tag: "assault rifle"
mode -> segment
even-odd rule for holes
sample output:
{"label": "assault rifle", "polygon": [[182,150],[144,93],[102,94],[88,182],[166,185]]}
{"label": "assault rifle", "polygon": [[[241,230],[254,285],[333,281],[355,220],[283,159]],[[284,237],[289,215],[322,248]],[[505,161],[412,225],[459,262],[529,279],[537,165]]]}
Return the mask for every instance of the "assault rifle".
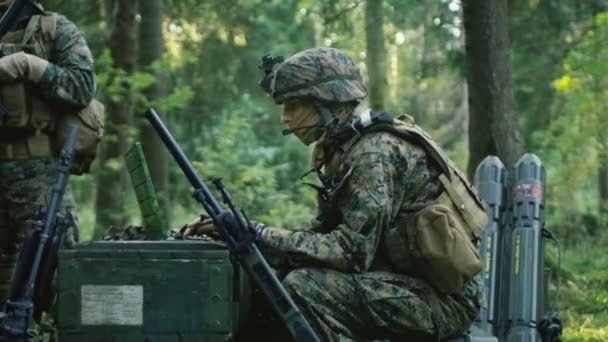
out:
{"label": "assault rifle", "polygon": [[221,178],[217,178],[213,182],[229,209],[223,209],[205,183],[197,174],[194,168],[160,118],[152,108],[146,112],[146,116],[195,190],[193,194],[194,199],[202,205],[207,213],[213,220],[216,228],[232,254],[249,274],[271,304],[277,314],[284,322],[293,339],[297,342],[313,342],[320,341],[316,334],[284,288],[258,248],[255,242],[255,234],[250,223],[244,213],[238,209],[225,187]]}
{"label": "assault rifle", "polygon": [[8,299],[0,313],[0,341],[25,341],[28,328],[33,320],[39,321],[42,311],[48,311],[54,298],[53,277],[57,264],[59,247],[61,248],[68,228],[73,222],[70,216],[61,218],[57,217],[57,212],[60,207],[64,192],[67,185],[73,160],[75,146],[78,135],[78,127],[71,126],[59,160],[59,172],[47,208],[44,221],[36,220],[33,229],[27,234],[20,251],[17,267],[12,281]]}
{"label": "assault rifle", "polygon": [[16,25],[19,15],[24,7],[30,0],[13,0],[8,8],[0,19],[0,40],[7,33]]}

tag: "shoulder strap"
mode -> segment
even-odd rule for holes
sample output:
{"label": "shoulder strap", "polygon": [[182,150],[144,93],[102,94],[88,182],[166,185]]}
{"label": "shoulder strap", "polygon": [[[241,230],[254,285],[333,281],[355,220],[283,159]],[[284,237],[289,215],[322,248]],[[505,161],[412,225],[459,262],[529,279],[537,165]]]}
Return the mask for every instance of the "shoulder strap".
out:
{"label": "shoulder strap", "polygon": [[392,133],[404,139],[421,143],[424,148],[433,160],[438,164],[441,169],[442,173],[446,174],[451,181],[453,179],[451,171],[453,168],[449,159],[434,141],[430,137],[427,133],[418,126],[412,123],[407,123],[397,119],[390,123],[380,123],[374,124],[366,128],[362,131],[358,131],[348,142],[344,144],[344,150],[348,150],[354,146],[365,133],[374,132],[385,132]]}
{"label": "shoulder strap", "polygon": [[392,126],[384,128],[385,129],[391,130],[395,133],[405,138],[409,138],[417,142],[421,143],[430,156],[440,167],[442,172],[447,176],[450,181],[453,179],[452,171],[456,169],[446,154],[432,138],[420,127],[411,122],[402,121],[398,117]]}
{"label": "shoulder strap", "polygon": [[388,125],[387,129],[391,130],[405,138],[409,137],[421,143],[434,161],[439,165],[445,177],[442,181],[444,187],[454,202],[455,203],[463,203],[462,199],[453,197],[458,192],[454,190],[453,184],[457,181],[462,182],[469,191],[471,195],[481,207],[483,202],[465,176],[456,166],[445,153],[441,147],[421,128],[412,122],[406,122],[402,121],[398,118],[393,125]]}
{"label": "shoulder strap", "polygon": [[54,12],[46,12],[46,14],[41,17],[40,21],[41,31],[45,40],[50,41],[54,40],[57,28],[58,14]]}
{"label": "shoulder strap", "polygon": [[[366,127],[364,131],[358,134],[345,145],[345,150],[352,148],[364,133],[370,132],[381,131],[392,133],[404,139],[420,143],[424,148],[432,159],[436,162],[444,176],[440,180],[446,191],[456,206],[466,202],[454,187],[455,182],[462,182],[469,194],[479,206],[483,208],[483,202],[464,175],[453,163],[436,142],[420,127],[414,124],[413,119],[409,116],[399,116],[390,123],[384,120],[379,123],[373,123]],[[372,113],[372,117],[376,116]]]}
{"label": "shoulder strap", "polygon": [[53,41],[55,37],[57,26],[57,20],[58,16],[57,13],[51,12],[46,12],[42,15],[33,15],[27,25],[25,31],[22,41],[22,44],[26,44],[30,42],[36,32],[41,31],[42,37],[46,42]]}
{"label": "shoulder strap", "polygon": [[23,35],[21,43],[23,45],[25,45],[30,42],[35,33],[37,32],[40,26],[40,15],[32,15],[25,29],[24,35]]}

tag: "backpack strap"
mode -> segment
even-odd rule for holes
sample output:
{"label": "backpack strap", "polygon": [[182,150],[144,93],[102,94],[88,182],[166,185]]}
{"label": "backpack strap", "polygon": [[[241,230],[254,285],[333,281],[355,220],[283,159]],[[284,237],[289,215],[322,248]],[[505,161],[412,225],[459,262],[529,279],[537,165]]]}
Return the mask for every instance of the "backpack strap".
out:
{"label": "backpack strap", "polygon": [[54,39],[56,34],[58,17],[57,13],[51,12],[46,12],[42,15],[33,15],[29,21],[26,27],[24,35],[22,39],[22,44],[26,44],[30,42],[35,34],[39,31],[42,35],[43,40],[46,42],[52,42]]}
{"label": "backpack strap", "polygon": [[401,120],[399,116],[393,125],[392,130],[396,134],[420,143],[425,149],[432,159],[440,166],[441,170],[451,182],[453,179],[452,170],[456,169],[456,168],[445,153],[439,146],[430,136],[429,134],[420,127],[411,122]]}
{"label": "backpack strap", "polygon": [[28,22],[23,35],[21,43],[23,45],[25,45],[31,41],[34,35],[38,30],[40,26],[40,21],[41,15],[32,15]]}
{"label": "backpack strap", "polygon": [[40,25],[42,34],[45,41],[53,41],[55,38],[57,28],[58,14],[54,12],[46,12],[46,15],[41,16],[40,21]]}
{"label": "backpack strap", "polygon": [[[380,131],[391,133],[396,135],[403,139],[419,143],[424,149],[432,160],[439,166],[441,172],[439,179],[446,193],[466,224],[466,229],[473,241],[478,239],[480,231],[485,225],[486,219],[483,201],[463,174],[453,163],[436,142],[421,128],[415,124],[410,116],[400,116],[392,121],[373,119],[388,115],[387,113],[379,114],[362,112],[360,121],[364,129],[355,131],[348,142],[344,146],[345,151],[351,150],[365,133]],[[357,128],[357,124],[351,127]]]}
{"label": "backpack strap", "polygon": [[425,149],[432,159],[441,167],[442,174],[438,177],[446,192],[461,215],[467,226],[473,230],[468,229],[471,236],[479,238],[479,227],[485,226],[485,211],[481,210],[470,210],[474,208],[484,209],[483,201],[465,176],[456,166],[434,140],[421,128],[412,122],[408,123],[397,119],[392,128],[396,133],[406,138],[409,137],[422,144]]}
{"label": "backpack strap", "polygon": [[484,219],[483,214],[478,217],[474,216],[479,215],[476,211],[472,212],[468,209],[471,208],[471,203],[466,203],[471,201],[470,197],[466,198],[461,194],[462,190],[467,190],[465,189],[457,190],[458,185],[448,180],[445,174],[440,174],[439,179],[455,207],[461,215],[466,224],[463,228],[467,231],[472,240],[478,240],[481,232],[476,229]]}
{"label": "backpack strap", "polygon": [[26,27],[22,38],[21,39],[21,45],[31,47],[32,53],[42,58],[49,59],[54,49],[54,41],[56,34],[57,28],[58,14],[53,12],[44,12],[44,14],[40,14],[32,15]]}
{"label": "backpack strap", "polygon": [[395,119],[390,113],[384,113],[380,114],[365,110],[360,114],[360,118],[355,124],[343,126],[339,128],[336,134],[338,144],[343,145],[343,149],[346,151],[353,147],[364,133],[380,131],[392,133],[404,139],[414,141],[420,143],[431,157],[440,167],[442,172],[448,176],[449,180],[452,180],[452,174],[451,170],[456,168],[451,163],[443,151],[423,129],[414,124],[413,118],[406,114],[400,115]]}

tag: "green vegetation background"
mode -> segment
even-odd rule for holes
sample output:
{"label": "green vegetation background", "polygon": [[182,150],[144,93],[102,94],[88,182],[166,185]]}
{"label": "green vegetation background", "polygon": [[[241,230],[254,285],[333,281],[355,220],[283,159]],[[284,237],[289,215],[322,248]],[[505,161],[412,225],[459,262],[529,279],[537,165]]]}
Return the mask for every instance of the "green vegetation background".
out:
{"label": "green vegetation background", "polygon": [[[314,213],[314,193],[297,179],[308,170],[309,151],[292,136],[281,137],[280,108],[273,105],[257,86],[259,75],[256,67],[262,55],[270,52],[287,56],[299,50],[316,46],[332,46],[347,50],[361,66],[365,76],[365,42],[363,1],[265,0],[165,0],[164,30],[165,54],[151,69],[139,68],[135,74],[129,75],[114,67],[107,45],[110,1],[79,0],[69,1],[48,0],[45,7],[64,13],[83,28],[96,57],[100,99],[120,100],[125,94],[125,82],[129,84],[128,91],[135,95],[134,124],[128,131],[131,143],[139,139],[137,126],[146,107],[153,104],[159,110],[176,137],[207,180],[221,175],[237,200],[254,219],[278,226],[292,227],[306,225]],[[558,306],[566,324],[565,341],[608,341],[608,238],[606,212],[601,193],[601,171],[606,162],[608,103],[608,5],[602,1],[509,0],[512,73],[520,123],[530,151],[539,155],[547,168],[547,225],[557,234],[563,249],[561,268],[557,271],[557,253],[549,243],[547,255],[548,264],[554,267],[550,297],[557,298],[557,278],[561,278]],[[467,94],[464,76],[464,44],[461,6],[459,0],[386,0],[384,4],[385,19],[383,26],[388,57],[386,110],[397,113],[408,112],[439,141],[462,168],[467,166]],[[169,174],[170,226],[177,228],[193,219],[201,211],[190,198],[189,187],[173,164]],[[94,165],[93,174],[71,180],[78,201],[82,240],[91,239],[95,225],[95,194],[98,165]],[[139,224],[138,209],[126,176],[122,178],[124,192],[115,196],[128,199],[121,214],[125,224]],[[161,100],[145,98],[141,92],[155,82],[163,83],[166,96]],[[122,160],[109,160],[106,165],[119,171],[123,166]],[[107,134],[106,141],[118,138]]]}

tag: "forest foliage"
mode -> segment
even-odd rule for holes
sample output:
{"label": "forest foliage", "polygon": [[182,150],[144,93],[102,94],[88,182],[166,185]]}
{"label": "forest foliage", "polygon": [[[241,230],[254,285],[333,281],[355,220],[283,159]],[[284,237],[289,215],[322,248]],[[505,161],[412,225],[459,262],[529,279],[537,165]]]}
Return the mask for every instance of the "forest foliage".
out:
{"label": "forest foliage", "polygon": [[[95,56],[99,99],[118,102],[131,99],[131,125],[123,128],[127,146],[139,140],[144,109],[155,106],[202,175],[208,179],[222,176],[237,201],[253,219],[279,226],[292,227],[306,225],[315,212],[315,193],[298,179],[309,169],[309,151],[292,136],[281,136],[280,110],[258,87],[260,57],[270,52],[286,56],[306,48],[325,45],[344,49],[357,61],[367,79],[364,0],[165,0],[163,12],[163,58],[130,72],[115,66],[108,42],[119,0],[47,0],[44,5],[69,17],[83,28]],[[529,151],[538,154],[547,169],[547,225],[558,235],[564,252],[560,270],[555,272],[561,279],[559,306],[567,323],[566,341],[608,341],[608,256],[606,252],[608,213],[608,105],[608,5],[603,1],[509,0],[509,23],[511,67],[518,120]],[[385,111],[410,114],[445,148],[456,163],[465,170],[468,161],[467,120],[468,109],[462,7],[459,0],[383,0],[384,19],[381,26],[386,52],[386,76]],[[95,210],[104,210],[103,203],[94,204],[96,191],[103,191],[105,184],[96,183],[102,165],[95,165],[91,175],[72,180],[78,201],[83,240],[108,229],[95,219]],[[177,228],[201,213],[191,198],[189,186],[175,165],[169,163],[166,194],[171,227]],[[118,175],[120,193],[113,194],[123,205],[111,208],[118,225],[139,224],[139,212],[120,157],[100,161]],[[153,99],[145,91],[155,84],[163,86],[163,95]],[[557,266],[557,252],[548,246],[548,263]],[[111,133],[104,137],[106,142],[119,140],[119,136]],[[555,296],[557,279],[550,286]],[[134,23],[142,22],[139,13]],[[150,153],[167,153],[159,149]]]}

